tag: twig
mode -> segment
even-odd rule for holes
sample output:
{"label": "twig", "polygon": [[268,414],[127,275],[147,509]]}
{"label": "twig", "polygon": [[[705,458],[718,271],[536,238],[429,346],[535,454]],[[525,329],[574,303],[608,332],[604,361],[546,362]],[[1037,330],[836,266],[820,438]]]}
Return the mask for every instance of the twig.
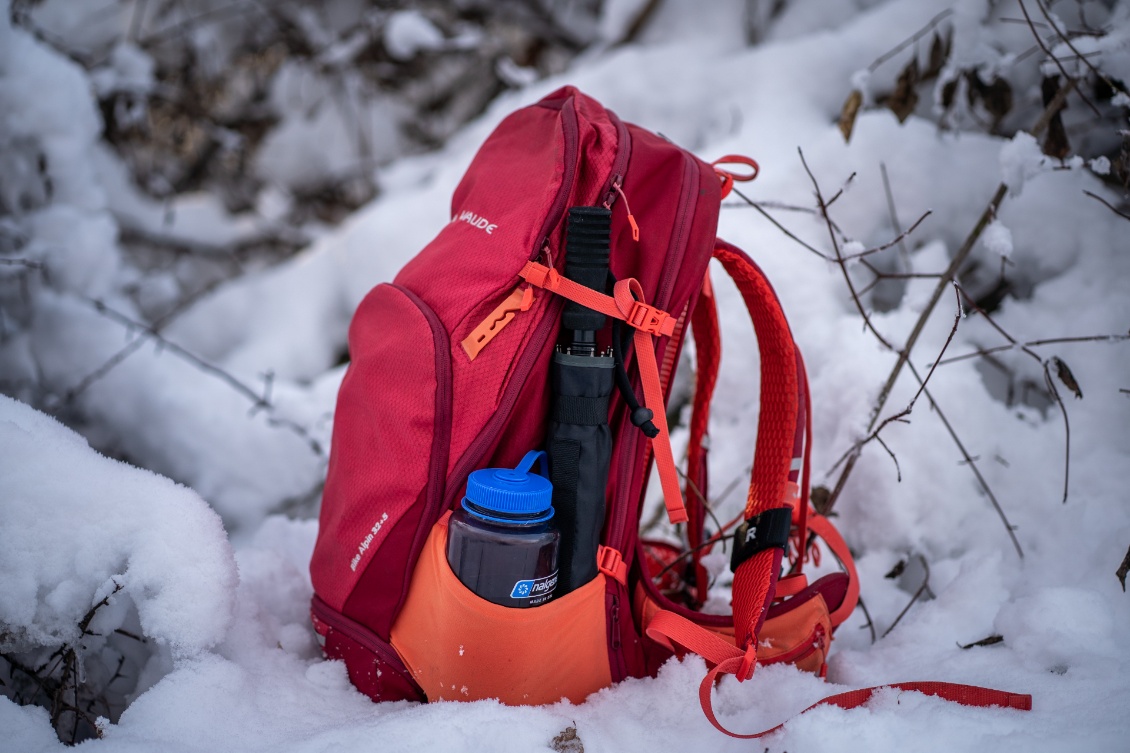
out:
{"label": "twig", "polygon": [[[923,392],[935,413],[939,416],[944,426],[962,455],[964,460],[970,467],[981,487],[989,498],[991,503],[1005,527],[1019,556],[1023,560],[1024,554],[1019,541],[1016,536],[1014,527],[1008,519],[1002,507],[981,473],[974,459],[966,449],[944,413],[934,399],[928,389],[924,389]],[[910,371],[921,384],[921,379],[913,364],[907,364]]]}
{"label": "twig", "polygon": [[940,365],[944,365],[974,358],[983,357],[1018,348],[1026,350],[1033,347],[1051,344],[1090,342],[1118,342],[1130,340],[1130,334],[1126,335],[1101,335],[1053,338],[1047,338],[1023,342],[1010,341],[1010,344],[981,349],[972,352],[950,357],[941,361]]}
{"label": "twig", "polygon": [[896,467],[897,479],[901,484],[901,470],[896,456],[881,438],[880,434],[886,426],[894,422],[909,423],[907,417],[911,414],[916,403],[925,390],[926,386],[956,334],[963,312],[958,287],[955,282],[955,294],[957,298],[957,310],[951,330],[942,348],[931,367],[925,379],[921,383],[919,388],[904,409],[884,419],[869,435],[858,441],[836,461],[831,470],[833,470],[851,457],[858,457],[864,446],[872,441],[877,441],[894,461]]}
{"label": "twig", "polygon": [[759,205],[751,200],[735,187],[731,191],[741,198],[751,207],[757,211],[786,236],[800,245],[807,250],[825,260],[834,261],[831,257],[801,239],[781,224]]}
{"label": "twig", "polygon": [[858,599],[858,605],[862,610],[867,620],[866,625],[861,627],[867,627],[870,631],[872,645],[877,641],[877,636],[873,621],[862,595]]}
{"label": "twig", "polygon": [[813,186],[821,216],[827,220],[829,236],[835,253],[835,259],[839,265],[855,305],[863,320],[866,328],[870,330],[880,343],[889,350],[896,350],[874,326],[869,316],[864,308],[853,283],[845,262],[840,245],[828,217],[827,205],[824,199],[818,182],[811,170],[801,150],[798,146],[798,152],[803,166]]}
{"label": "twig", "polygon": [[1065,450],[1064,473],[1063,492],[1062,503],[1066,503],[1068,499],[1069,487],[1071,437],[1070,424],[1065,405],[1052,378],[1050,371],[1051,360],[1042,362],[1045,382],[1050,393],[1060,408],[1064,423],[1065,437]]}
{"label": "twig", "polygon": [[915,43],[931,31],[943,20],[953,13],[953,9],[946,9],[933,17],[927,24],[914,34],[891,50],[879,57],[868,66],[868,71],[873,72],[877,69],[884,63]]}
{"label": "twig", "polygon": [[1113,89],[1121,92],[1130,95],[1130,90],[1121,82],[1111,78],[1098,69],[1087,59],[1088,55],[1097,53],[1082,53],[1075,47],[1070,38],[1059,26],[1051,16],[1041,0],[1035,0],[1037,6],[1053,30],[1075,55],[1075,59],[1081,60],[1091,72]]}
{"label": "twig", "polygon": [[913,605],[922,595],[928,589],[930,576],[930,571],[928,563],[924,556],[918,554],[917,556],[925,571],[923,582],[906,605],[893,622],[881,636],[885,638],[899,623]]}
{"label": "twig", "polygon": [[[1054,63],[1064,77],[1069,81],[1075,81],[1076,77],[1069,74],[1060,59],[1054,55],[1044,42],[1032,22],[1023,0],[1019,0],[1019,6],[1028,23],[1034,38],[1041,49]],[[1084,101],[1097,117],[1102,118],[1101,114],[1093,102],[1080,91],[1076,91],[1083,101]]]}
{"label": "twig", "polygon": [[1130,220],[1130,215],[1126,214],[1115,207],[1106,200],[1088,190],[1084,190],[1083,193],[1088,196],[1098,201],[1108,208],[1117,215],[1125,219]]}
{"label": "twig", "polygon": [[896,245],[902,245],[906,237],[913,233],[924,220],[932,214],[932,210],[927,210],[906,230],[900,233],[892,240],[884,244],[853,254],[849,254],[842,257],[844,261],[850,261],[860,259],[886,250]]}
{"label": "twig", "polygon": [[[992,198],[945,271],[918,319],[886,382],[880,391],[867,428],[869,432],[873,429],[880,413],[890,396],[891,392],[919,337],[950,280],[956,279],[956,274],[973,250],[982,233],[995,216],[1008,191],[1007,184],[1000,183]],[[1075,80],[1070,80],[1062,86],[1043,112],[1031,132],[1034,137],[1038,137],[1048,125],[1051,119],[1058,112],[1069,93],[1075,88]],[[828,510],[833,507],[851,474],[858,455],[849,459],[834,486],[828,501]]]}
{"label": "twig", "polygon": [[1068,482],[1070,467],[1070,424],[1066,408],[1061,397],[1052,380],[1050,372],[1050,365],[1055,358],[1045,360],[1028,347],[1022,344],[995,321],[990,314],[977,305],[973,298],[962,288],[958,285],[958,290],[974,310],[983,317],[995,330],[1009,341],[1012,347],[1019,347],[1021,351],[1041,365],[1049,391],[1054,400],[1059,406],[1064,419],[1065,435],[1064,492],[1062,501],[1066,503],[1068,495]]}
{"label": "twig", "polygon": [[[886,198],[888,206],[888,210],[894,231],[901,234],[902,230],[901,224],[899,220],[888,173],[885,162],[880,162],[880,170]],[[910,268],[910,263],[909,252],[902,237],[900,235],[898,242],[901,257],[905,268]]]}
{"label": "twig", "polygon": [[302,438],[316,455],[323,458],[325,454],[320,442],[310,434],[309,430],[294,421],[274,415],[275,406],[253,389],[233,375],[196,355],[163,336],[160,332],[149,326],[113,309],[100,300],[78,295],[80,299],[86,301],[98,312],[154,341],[162,348],[168,350],[199,370],[218,379],[252,402],[251,413],[264,409],[269,415],[268,424],[285,428]]}

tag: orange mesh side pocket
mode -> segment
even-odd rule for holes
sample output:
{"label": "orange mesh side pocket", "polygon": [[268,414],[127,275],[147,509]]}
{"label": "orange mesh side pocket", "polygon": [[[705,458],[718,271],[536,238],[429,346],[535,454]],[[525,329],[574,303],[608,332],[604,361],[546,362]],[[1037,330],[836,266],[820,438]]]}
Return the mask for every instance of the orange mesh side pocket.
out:
{"label": "orange mesh side pocket", "polygon": [[433,527],[414,572],[407,598],[391,632],[391,643],[430,701],[496,699],[510,705],[534,705],[558,702],[563,697],[577,704],[593,692],[611,684],[605,605],[605,575],[601,575],[575,591],[537,607],[516,609],[489,603],[466,588],[453,573],[446,559],[448,513]]}

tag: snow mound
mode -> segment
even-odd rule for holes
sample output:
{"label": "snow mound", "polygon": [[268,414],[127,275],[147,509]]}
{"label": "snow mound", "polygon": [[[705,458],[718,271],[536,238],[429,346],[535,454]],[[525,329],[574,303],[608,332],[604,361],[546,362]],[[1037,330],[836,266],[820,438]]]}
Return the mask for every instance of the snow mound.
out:
{"label": "snow mound", "polygon": [[51,418],[9,398],[0,396],[0,473],[6,489],[0,499],[0,644],[7,651],[74,642],[81,638],[79,623],[92,607],[120,587],[114,601],[129,599],[135,605],[145,636],[185,652],[211,647],[223,638],[231,620],[237,575],[234,558],[218,516],[192,491],[156,474],[96,454],[84,439]]}

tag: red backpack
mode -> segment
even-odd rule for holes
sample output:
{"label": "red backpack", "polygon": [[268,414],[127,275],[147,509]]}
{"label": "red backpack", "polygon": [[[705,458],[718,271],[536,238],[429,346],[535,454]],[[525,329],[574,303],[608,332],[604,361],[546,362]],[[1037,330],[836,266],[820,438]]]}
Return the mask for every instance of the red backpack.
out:
{"label": "red backpack", "polygon": [[[739,249],[715,238],[720,201],[735,179],[753,179],[757,164],[732,156],[710,165],[664,139],[629,123],[569,86],[507,117],[482,146],[453,195],[450,223],[389,283],[376,286],[359,306],[349,331],[351,362],[339,393],[318,537],[311,564],[314,625],[327,657],[344,660],[353,684],[376,701],[498,698],[514,705],[574,701],[623,678],[653,675],[670,656],[690,650],[713,666],[702,685],[703,710],[720,730],[709,704],[712,682],[723,672],[747,680],[757,664],[788,662],[823,676],[833,630],[850,615],[858,600],[858,582],[848,548],[829,521],[814,512],[808,501],[811,416],[804,366],[777,298],[761,270]],[[550,367],[566,299],[607,315],[634,333],[622,359],[630,389],[612,395],[607,418],[613,440],[596,579],[537,608],[516,610],[483,601],[460,584],[444,557],[449,511],[460,501],[472,470],[515,466],[527,451],[544,446],[550,411]],[[747,505],[732,540],[733,617],[702,614],[708,578],[701,559],[729,528],[706,535],[707,423],[720,354],[718,318],[707,268],[712,257],[734,279],[752,318],[761,354],[761,410]],[[594,291],[563,276],[564,218],[568,207],[602,205],[611,210],[611,292]],[[684,490],[671,451],[664,408],[688,329],[696,340],[696,382]],[[639,538],[640,512],[653,459],[657,465],[669,519],[684,526],[686,549]],[[912,688],[971,703],[1022,706],[1026,697],[928,682]],[[845,569],[809,583],[803,569],[819,536]],[[544,662],[546,644],[568,653],[570,662]],[[859,705],[869,690],[831,698],[838,705]],[[753,169],[739,178],[718,165],[738,163]]]}

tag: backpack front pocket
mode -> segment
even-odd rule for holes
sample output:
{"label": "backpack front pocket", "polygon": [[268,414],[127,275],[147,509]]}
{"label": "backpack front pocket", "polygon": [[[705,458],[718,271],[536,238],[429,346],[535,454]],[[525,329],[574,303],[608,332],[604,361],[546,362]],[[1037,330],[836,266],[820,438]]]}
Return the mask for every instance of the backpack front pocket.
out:
{"label": "backpack front pocket", "polygon": [[593,692],[611,684],[605,608],[605,577],[602,573],[584,586],[544,605],[520,610],[489,603],[465,587],[453,572],[446,558],[449,514],[445,514],[433,528],[418,561],[405,603],[392,629],[392,643],[417,684],[422,688],[429,700],[474,700],[496,698],[509,705],[534,705],[552,703],[564,698],[578,704]]}

